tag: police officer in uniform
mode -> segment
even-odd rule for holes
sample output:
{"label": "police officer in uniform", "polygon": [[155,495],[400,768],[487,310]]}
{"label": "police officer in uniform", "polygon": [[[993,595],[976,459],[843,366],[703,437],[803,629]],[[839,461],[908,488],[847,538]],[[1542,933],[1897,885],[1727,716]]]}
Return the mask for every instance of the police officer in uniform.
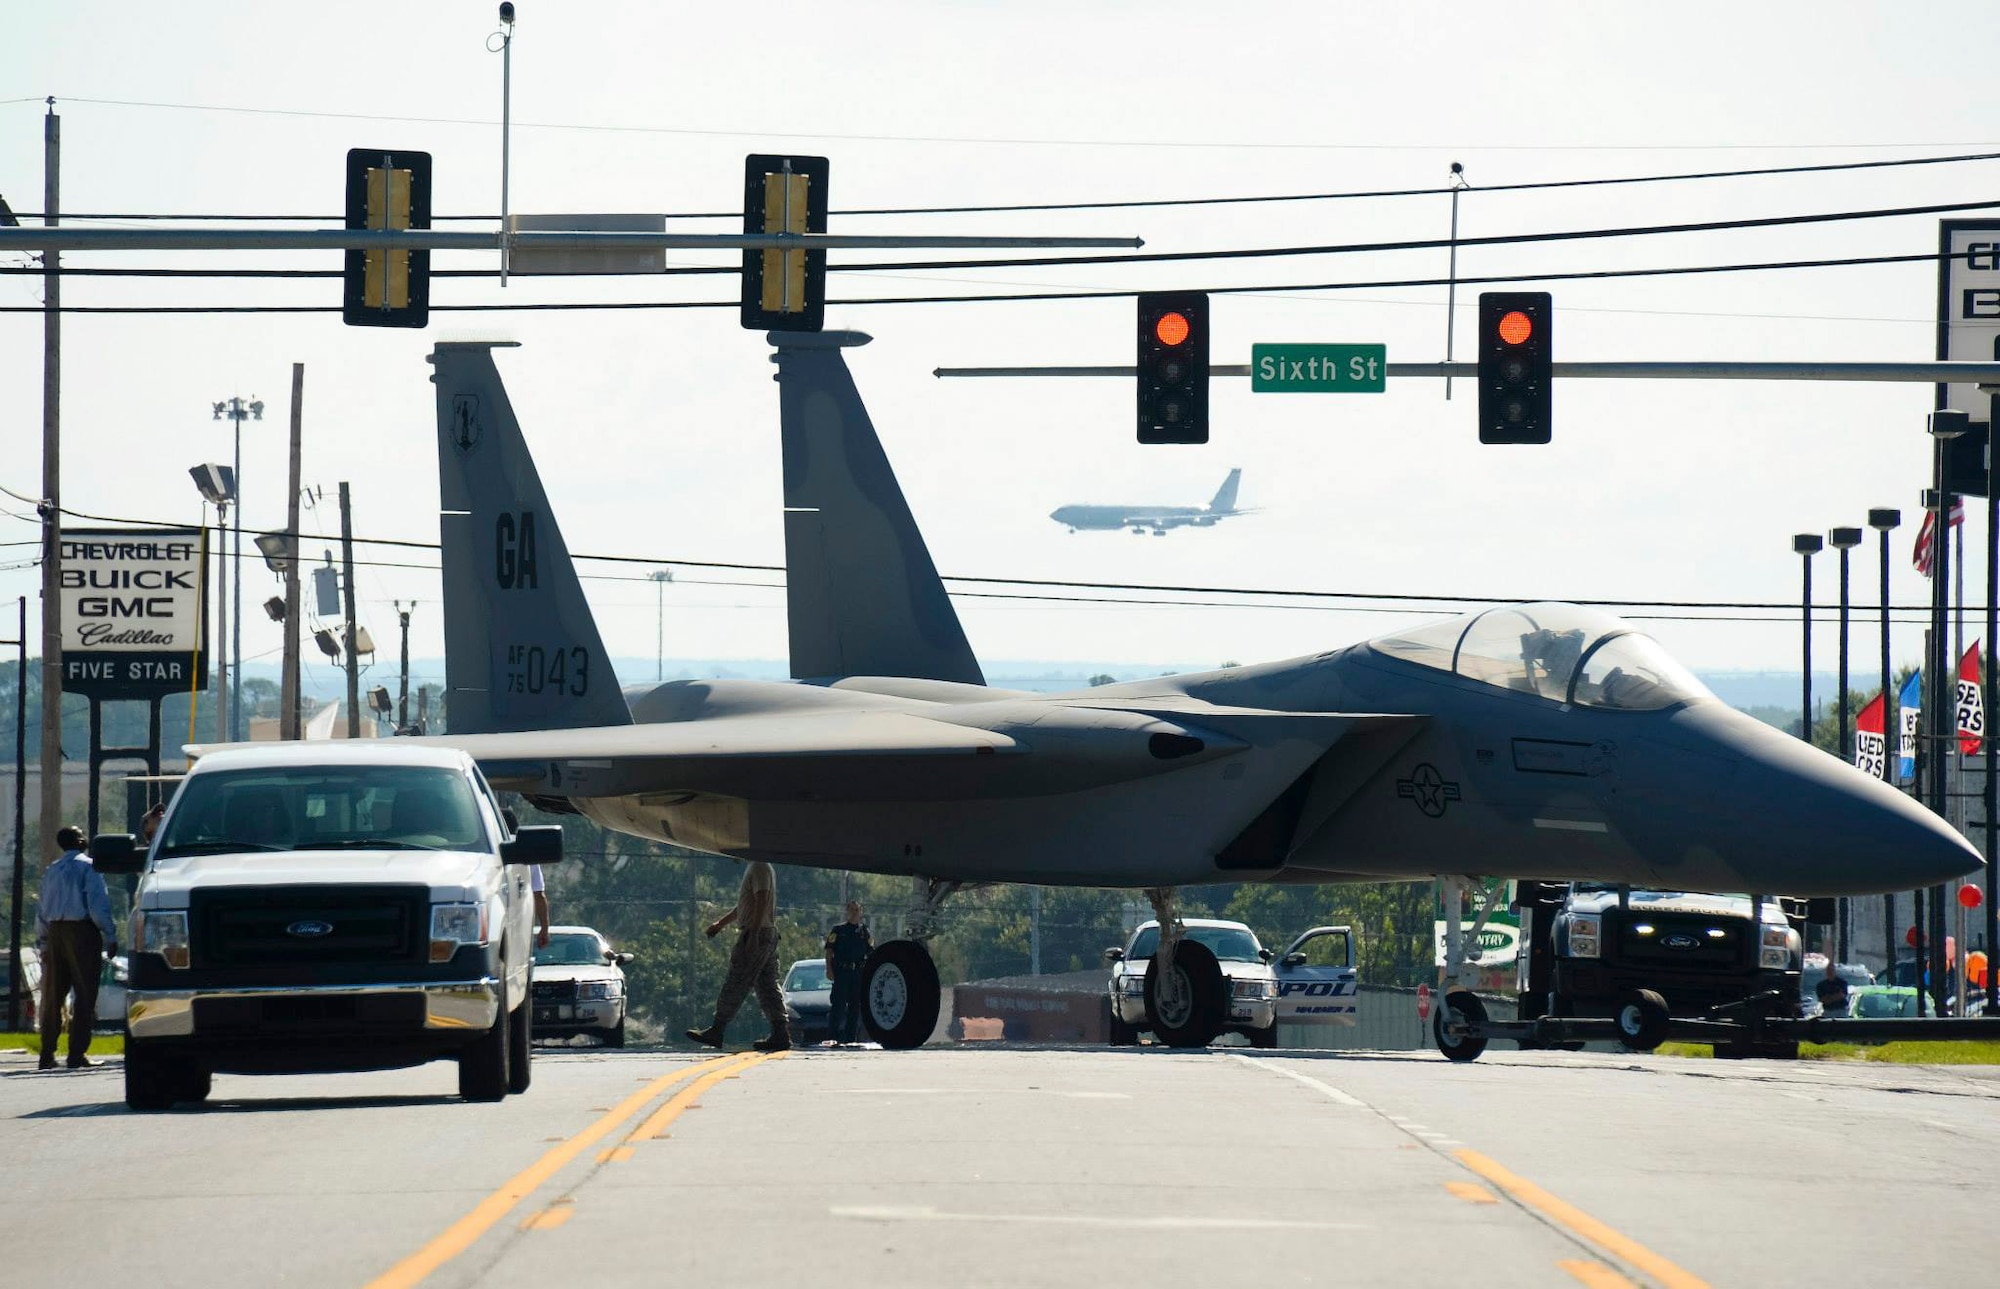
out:
{"label": "police officer in uniform", "polygon": [[863,970],[872,946],[871,935],[862,920],[862,906],[858,900],[849,900],[845,907],[845,921],[833,927],[825,939],[825,962],[831,984],[829,1024],[833,1040],[838,1044],[851,1044],[859,1041],[863,992]]}

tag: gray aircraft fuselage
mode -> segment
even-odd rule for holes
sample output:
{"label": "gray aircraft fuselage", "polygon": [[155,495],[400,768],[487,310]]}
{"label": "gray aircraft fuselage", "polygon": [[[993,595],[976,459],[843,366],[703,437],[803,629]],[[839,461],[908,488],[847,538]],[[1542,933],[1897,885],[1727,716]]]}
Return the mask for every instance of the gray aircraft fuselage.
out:
{"label": "gray aircraft fuselage", "polygon": [[1366,644],[1304,659],[1043,696],[908,679],[848,678],[827,686],[738,681],[684,682],[628,691],[636,722],[889,709],[999,734],[1015,746],[951,766],[882,764],[796,781],[778,769],[759,787],[731,765],[709,793],[683,763],[671,789],[653,791],[636,779],[595,782],[586,768],[523,790],[560,793],[604,826],[725,855],[957,880],[1124,887],[1249,880],[1326,881],[1429,878],[1441,873],[1626,882],[1658,888],[1814,895],[1914,889],[1970,870],[1978,857],[1953,830],[1895,790],[1710,698],[1650,711],[1602,710],[1519,692],[1390,657]]}

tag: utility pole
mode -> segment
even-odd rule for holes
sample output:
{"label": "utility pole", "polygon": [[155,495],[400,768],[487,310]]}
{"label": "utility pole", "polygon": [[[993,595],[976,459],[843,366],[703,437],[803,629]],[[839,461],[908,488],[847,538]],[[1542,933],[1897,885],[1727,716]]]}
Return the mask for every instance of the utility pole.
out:
{"label": "utility pole", "polygon": [[304,363],[293,363],[289,443],[288,490],[286,531],[288,551],[285,573],[285,611],[281,682],[280,739],[297,740],[301,737],[300,718],[301,659],[300,516],[302,457],[302,411]]}
{"label": "utility pole", "polygon": [[[60,514],[60,253],[52,250],[44,252],[43,468],[41,514],[43,525],[42,634],[39,826],[42,850],[48,850],[62,821],[61,699],[62,695],[60,581],[61,559]],[[45,176],[44,225],[58,224],[60,121],[50,97],[45,118]]]}
{"label": "utility pole", "polygon": [[414,600],[409,608],[404,608],[399,600],[395,604],[398,615],[401,635],[399,697],[397,733],[403,733],[409,727],[409,628],[411,612],[415,605]]}
{"label": "utility pole", "polygon": [[347,737],[354,740],[360,737],[358,657],[356,650],[356,624],[353,580],[354,574],[349,485],[343,480],[338,489],[341,526],[343,611],[346,668]]}
{"label": "utility pole", "polygon": [[9,1032],[19,1032],[24,1028],[19,1010],[24,991],[11,984],[23,980],[20,958],[20,938],[24,889],[25,779],[27,647],[26,596],[18,598],[17,666],[14,809],[10,919],[7,1023]]}

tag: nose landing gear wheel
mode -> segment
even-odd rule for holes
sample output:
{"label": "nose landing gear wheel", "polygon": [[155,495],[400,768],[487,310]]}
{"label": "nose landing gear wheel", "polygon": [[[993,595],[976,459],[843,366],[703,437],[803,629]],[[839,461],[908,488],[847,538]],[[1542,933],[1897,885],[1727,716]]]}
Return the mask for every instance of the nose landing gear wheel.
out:
{"label": "nose landing gear wheel", "polygon": [[1144,980],[1144,1001],[1154,1034],[1165,1045],[1184,1048],[1205,1047],[1220,1034],[1225,1024],[1227,983],[1212,951],[1194,940],[1183,939],[1178,946],[1172,970],[1164,972],[1157,956],[1148,964]]}
{"label": "nose landing gear wheel", "polygon": [[916,1048],[931,1037],[940,1010],[940,989],[935,965],[923,944],[912,940],[890,940],[874,949],[864,967],[862,1008],[864,1023],[871,1036],[887,1050]]}
{"label": "nose landing gear wheel", "polygon": [[1434,1039],[1440,1053],[1453,1062],[1467,1062],[1477,1059],[1486,1049],[1488,1039],[1484,1037],[1471,1037],[1456,1029],[1459,1023],[1482,1024],[1488,1019],[1483,1002],[1476,994],[1461,989],[1442,998],[1433,1014]]}

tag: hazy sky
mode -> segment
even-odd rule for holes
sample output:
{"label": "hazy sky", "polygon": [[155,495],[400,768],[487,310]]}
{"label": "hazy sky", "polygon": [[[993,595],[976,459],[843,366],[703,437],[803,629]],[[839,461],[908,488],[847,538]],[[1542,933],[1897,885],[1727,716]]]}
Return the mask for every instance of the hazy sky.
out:
{"label": "hazy sky", "polygon": [[[2000,163],[1505,193],[1502,184],[2000,150],[2000,102],[1979,70],[2000,54],[2000,9],[1990,3],[1618,4],[774,3],[742,7],[522,2],[514,51],[513,209],[521,212],[738,210],[745,152],[828,154],[835,231],[1141,235],[1158,251],[1432,238],[1448,232],[1447,197],[921,217],[839,216],[855,208],[1203,197],[1441,187],[1454,159],[1466,167],[1460,231],[1472,236],[2000,199]],[[1927,465],[1931,386],[1575,381],[1557,386],[1552,447],[1481,448],[1470,387],[1410,380],[1377,395],[1279,397],[1218,379],[1206,448],[1136,447],[1129,381],[936,381],[936,365],[1131,362],[1131,301],[828,306],[827,322],[877,337],[850,360],[940,570],[950,575],[1465,596],[1797,602],[1791,533],[1864,522],[1868,506],[1899,506],[1894,598],[1923,597],[1907,557]],[[500,361],[572,550],[661,561],[670,657],[783,658],[783,595],[672,560],[782,563],[776,397],[762,337],[737,327],[733,276],[644,280],[437,281],[432,304],[723,300],[720,309],[438,314],[424,333],[345,329],[335,315],[69,316],[63,328],[64,501],[78,510],[164,522],[200,519],[187,466],[229,457],[229,430],[209,405],[234,393],[266,401],[243,441],[248,522],[281,526],[289,365],[306,363],[305,479],[327,491],[307,530],[335,533],[334,484],[352,481],[357,535],[435,541],[436,471],[427,350],[439,339],[518,339]],[[66,3],[11,5],[0,51],[0,192],[18,212],[40,210],[44,95],[62,115],[64,208],[75,213],[336,214],[349,146],[431,150],[440,215],[497,212],[501,73],[492,3]],[[1561,359],[1930,359],[1935,345],[1936,267],[1912,265],[1554,283]],[[1322,649],[1420,619],[1402,613],[958,599],[981,657],[1246,662]],[[1442,275],[1444,251],[1185,264],[833,275],[834,297],[1357,282]],[[1461,251],[1464,275],[1930,252],[1938,238],[1935,217]],[[1242,362],[1257,341],[1377,341],[1399,362],[1444,356],[1444,288],[1217,295],[1215,361]],[[0,313],[0,486],[31,496],[39,489],[41,319]],[[65,304],[339,304],[338,281],[71,279]],[[1069,502],[1202,503],[1234,465],[1254,515],[1206,532],[1068,534],[1047,512]],[[413,651],[441,651],[437,580],[426,552],[362,547],[361,617],[386,646],[396,599],[417,599]],[[1787,621],[1647,623],[1685,662],[1705,668],[1796,666],[1799,630]],[[595,564],[587,588],[613,654],[653,653],[656,594],[642,567]],[[30,506],[0,498],[0,596],[36,595]],[[336,255],[69,255],[66,264],[338,268]],[[278,630],[259,613],[244,618],[245,653],[276,659]],[[0,306],[38,305],[39,279],[2,277]],[[1459,357],[1468,357],[1475,287],[1459,295]],[[1858,560],[1857,598],[1874,596],[1873,540]],[[833,263],[922,259],[920,254],[835,253]],[[492,267],[495,256],[437,256],[436,267]],[[244,574],[252,605],[272,591],[258,565]],[[1821,556],[1817,587],[1831,600],[1836,563]],[[729,232],[731,216],[675,226]]]}

